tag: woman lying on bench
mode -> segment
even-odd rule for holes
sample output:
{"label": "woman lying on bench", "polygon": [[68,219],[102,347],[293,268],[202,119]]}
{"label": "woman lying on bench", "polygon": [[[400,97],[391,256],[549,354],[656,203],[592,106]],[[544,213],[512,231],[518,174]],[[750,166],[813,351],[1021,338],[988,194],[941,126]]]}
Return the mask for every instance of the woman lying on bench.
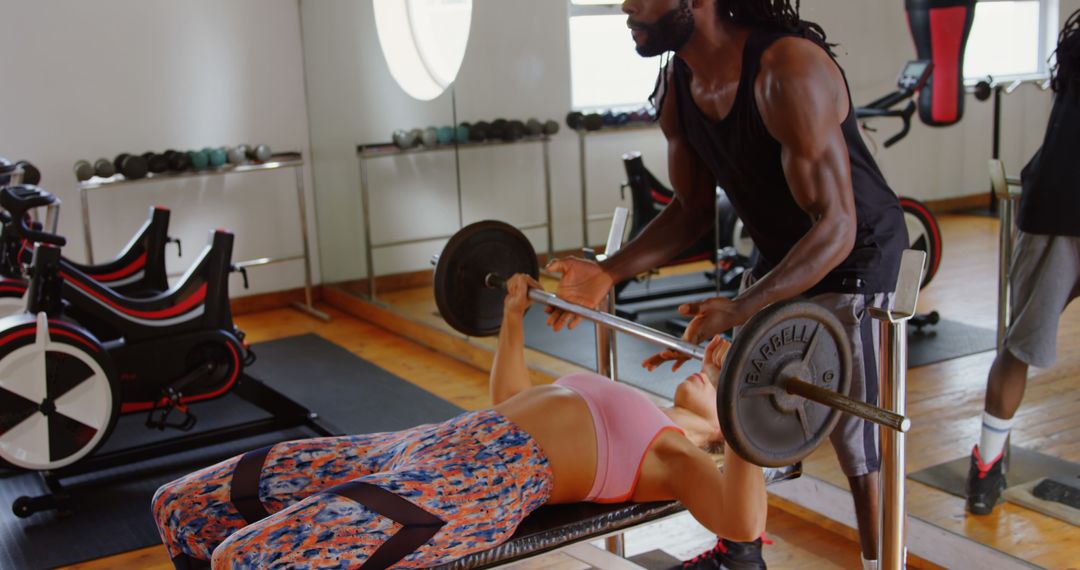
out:
{"label": "woman lying on bench", "polygon": [[726,450],[723,472],[704,449],[720,442],[715,385],[728,344],[716,337],[706,349],[705,366],[678,385],[672,408],[659,408],[637,390],[594,374],[571,374],[551,385],[531,386],[524,356],[523,317],[528,306],[527,289],[540,285],[521,274],[509,280],[502,327],[489,384],[495,407],[398,432],[310,439],[281,443],[221,462],[161,487],[151,503],[160,534],[177,568],[227,568],[424,568],[495,547],[510,538],[525,516],[546,503],[679,501],[709,530],[734,540],[753,540],[763,533],[767,506],[762,470]]}

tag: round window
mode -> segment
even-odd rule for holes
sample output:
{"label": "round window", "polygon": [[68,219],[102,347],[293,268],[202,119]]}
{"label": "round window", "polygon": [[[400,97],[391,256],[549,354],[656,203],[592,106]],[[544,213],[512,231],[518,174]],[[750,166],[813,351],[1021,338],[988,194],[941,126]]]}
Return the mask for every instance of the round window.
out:
{"label": "round window", "polygon": [[472,0],[374,0],[375,21],[380,45],[394,79],[411,96],[421,100],[431,100],[443,93],[455,79],[465,54],[471,24]]}

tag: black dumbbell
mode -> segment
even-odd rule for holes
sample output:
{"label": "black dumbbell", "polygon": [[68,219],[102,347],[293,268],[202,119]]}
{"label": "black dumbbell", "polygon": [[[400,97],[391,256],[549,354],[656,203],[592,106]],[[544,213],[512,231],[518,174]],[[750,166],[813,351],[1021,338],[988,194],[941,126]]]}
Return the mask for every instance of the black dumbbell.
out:
{"label": "black dumbbell", "polygon": [[529,136],[540,136],[543,132],[543,125],[535,118],[531,118],[526,121],[525,126],[526,134]]}
{"label": "black dumbbell", "polygon": [[170,149],[164,153],[168,166],[168,170],[175,172],[182,172],[191,168],[192,164],[191,157],[186,153]]}
{"label": "black dumbbell", "polygon": [[22,184],[36,185],[40,184],[41,178],[41,174],[38,168],[28,161],[24,160],[20,160],[16,164],[22,171]]}
{"label": "black dumbbell", "polygon": [[583,128],[583,124],[584,114],[580,112],[574,111],[569,113],[566,117],[566,123],[569,128],[576,130]]}
{"label": "black dumbbell", "polygon": [[126,153],[122,153],[115,158],[113,162],[114,168],[128,179],[140,179],[145,177],[149,171],[147,161],[142,157]]}
{"label": "black dumbbell", "polygon": [[491,124],[485,121],[479,121],[470,127],[469,136],[471,142],[482,142],[489,137]]}
{"label": "black dumbbell", "polygon": [[593,131],[600,130],[604,125],[604,119],[602,115],[597,113],[591,113],[583,117],[582,125],[586,131]]}
{"label": "black dumbbell", "polygon": [[157,174],[163,173],[169,170],[169,164],[164,154],[160,154],[152,151],[147,151],[142,156],[147,162],[149,172]]}
{"label": "black dumbbell", "polygon": [[112,162],[105,158],[99,158],[94,164],[95,175],[99,177],[106,178],[112,177],[116,172],[115,168]]}
{"label": "black dumbbell", "polygon": [[498,118],[491,123],[488,133],[488,138],[499,140],[505,140],[507,132],[508,122],[506,119]]}
{"label": "black dumbbell", "polygon": [[548,136],[556,134],[559,130],[560,126],[558,122],[554,120],[550,119],[545,121],[543,125],[543,134]]}
{"label": "black dumbbell", "polygon": [[526,131],[525,124],[519,120],[513,120],[508,122],[503,136],[503,140],[510,142],[518,141],[524,137]]}
{"label": "black dumbbell", "polygon": [[76,179],[80,182],[86,181],[95,176],[95,167],[88,160],[78,160],[73,167]]}

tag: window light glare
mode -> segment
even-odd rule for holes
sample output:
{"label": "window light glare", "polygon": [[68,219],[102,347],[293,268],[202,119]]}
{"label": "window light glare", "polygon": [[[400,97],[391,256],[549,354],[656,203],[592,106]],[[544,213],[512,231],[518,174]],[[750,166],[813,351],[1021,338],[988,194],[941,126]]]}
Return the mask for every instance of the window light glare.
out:
{"label": "window light glare", "polygon": [[420,100],[430,100],[440,96],[456,77],[464,56],[471,20],[472,0],[374,0],[373,5],[378,39],[393,79],[411,96]]}

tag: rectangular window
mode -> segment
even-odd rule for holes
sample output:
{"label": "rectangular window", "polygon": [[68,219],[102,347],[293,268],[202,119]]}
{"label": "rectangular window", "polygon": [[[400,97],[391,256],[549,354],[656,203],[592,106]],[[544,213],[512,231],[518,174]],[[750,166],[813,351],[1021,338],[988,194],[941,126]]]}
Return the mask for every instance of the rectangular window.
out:
{"label": "rectangular window", "polygon": [[569,21],[572,95],[572,105],[574,109],[614,108],[642,106],[653,89],[660,65],[659,57],[643,58],[637,54],[626,21],[627,16],[621,12],[621,3],[608,0],[571,0]]}
{"label": "rectangular window", "polygon": [[981,80],[991,76],[997,81],[1047,75],[1049,67],[1046,61],[1056,46],[1058,19],[1058,9],[1057,0],[980,0],[976,5],[974,24],[967,43],[964,64],[964,78],[972,82]]}

